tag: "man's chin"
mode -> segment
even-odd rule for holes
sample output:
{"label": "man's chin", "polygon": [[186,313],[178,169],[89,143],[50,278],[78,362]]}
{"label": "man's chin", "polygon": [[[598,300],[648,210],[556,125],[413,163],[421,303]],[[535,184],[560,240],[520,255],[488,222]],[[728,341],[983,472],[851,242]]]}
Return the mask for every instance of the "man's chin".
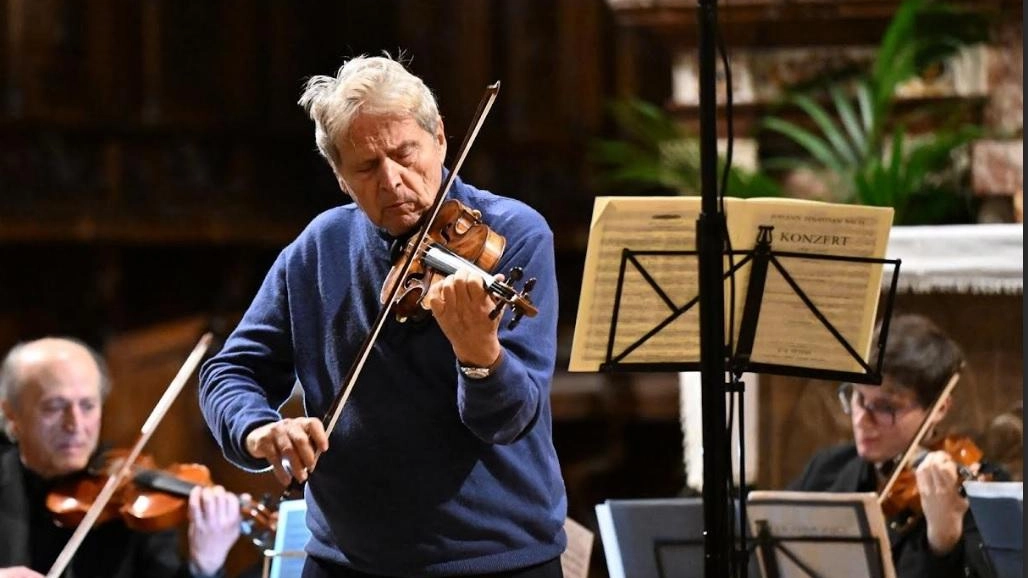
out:
{"label": "man's chin", "polygon": [[390,219],[383,223],[381,227],[394,237],[401,237],[415,231],[418,225],[418,219]]}
{"label": "man's chin", "polygon": [[54,466],[63,475],[80,472],[88,466],[89,454],[75,454],[73,455],[66,455],[61,457],[55,461]]}
{"label": "man's chin", "polygon": [[857,442],[857,452],[860,457],[867,462],[877,463],[885,460],[880,456],[881,452],[876,450],[874,447]]}

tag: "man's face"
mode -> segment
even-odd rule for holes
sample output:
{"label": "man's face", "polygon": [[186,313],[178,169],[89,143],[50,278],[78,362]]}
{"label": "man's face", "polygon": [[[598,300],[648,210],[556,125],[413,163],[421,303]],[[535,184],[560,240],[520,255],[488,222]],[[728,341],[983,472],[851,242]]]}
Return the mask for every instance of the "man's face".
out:
{"label": "man's face", "polygon": [[14,428],[23,461],[28,468],[45,479],[77,472],[85,468],[98,443],[102,409],[99,371],[91,355],[82,348],[62,348],[56,352],[27,352],[22,371],[27,381],[16,404],[4,403],[3,411]]}
{"label": "man's face", "polygon": [[427,132],[410,116],[358,115],[351,124],[349,134],[339,137],[335,143],[342,159],[336,173],[340,186],[349,193],[357,204],[374,224],[395,236],[402,235],[415,227],[421,216],[431,205],[440,186],[442,165],[446,151],[446,143],[441,120],[435,134]]}
{"label": "man's face", "polygon": [[854,438],[859,455],[868,462],[881,463],[893,459],[904,452],[917,432],[927,414],[927,410],[918,404],[915,392],[908,388],[894,386],[887,377],[882,386],[854,385],[850,400]]}

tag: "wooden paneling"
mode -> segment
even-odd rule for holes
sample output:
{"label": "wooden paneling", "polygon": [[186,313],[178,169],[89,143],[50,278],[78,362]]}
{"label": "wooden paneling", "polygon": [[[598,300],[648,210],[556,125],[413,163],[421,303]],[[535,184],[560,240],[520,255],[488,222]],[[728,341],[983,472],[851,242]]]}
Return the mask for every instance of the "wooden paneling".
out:
{"label": "wooden paneling", "polygon": [[[715,6],[720,30],[728,46],[835,45],[877,43],[901,0],[722,0],[707,6]],[[677,0],[659,0],[651,2],[639,2],[632,0],[609,0],[621,25],[652,32],[660,36],[668,46],[676,49],[696,47],[698,41],[698,14],[700,2]],[[1008,14],[1020,20],[1023,4],[1014,0],[960,0],[950,3],[966,9],[988,11],[997,14]]]}

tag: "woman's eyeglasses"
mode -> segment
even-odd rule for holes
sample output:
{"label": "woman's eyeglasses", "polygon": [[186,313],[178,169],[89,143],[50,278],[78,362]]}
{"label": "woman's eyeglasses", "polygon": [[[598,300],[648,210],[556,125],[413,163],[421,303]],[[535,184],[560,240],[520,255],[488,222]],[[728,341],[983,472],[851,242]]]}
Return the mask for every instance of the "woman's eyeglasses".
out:
{"label": "woman's eyeglasses", "polygon": [[838,390],[838,397],[844,413],[851,416],[854,406],[869,413],[877,424],[891,426],[895,424],[897,416],[917,407],[916,403],[911,403],[904,405],[898,405],[885,401],[879,401],[867,402],[862,394],[856,390],[853,383],[842,383]]}

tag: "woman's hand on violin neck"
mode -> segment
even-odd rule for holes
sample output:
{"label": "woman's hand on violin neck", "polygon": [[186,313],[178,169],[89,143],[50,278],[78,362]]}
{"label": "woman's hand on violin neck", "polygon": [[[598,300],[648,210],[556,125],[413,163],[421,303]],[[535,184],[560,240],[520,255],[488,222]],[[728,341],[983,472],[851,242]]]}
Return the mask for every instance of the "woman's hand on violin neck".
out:
{"label": "woman's hand on violin neck", "polygon": [[236,495],[228,492],[222,486],[206,487],[197,486],[191,490],[189,500],[189,515],[190,519],[188,535],[189,540],[190,562],[201,572],[206,575],[213,575],[223,566],[228,553],[240,534],[241,526],[241,515],[239,499]]}
{"label": "woman's hand on violin neck", "polygon": [[936,451],[928,454],[916,469],[917,484],[922,507],[927,525],[929,546],[939,555],[950,551],[959,543],[963,529],[963,518],[969,506],[967,499],[960,494],[960,479],[955,462],[946,452]]}
{"label": "woman's hand on violin neck", "polygon": [[[467,364],[486,368],[499,357],[501,349],[497,333],[502,314],[491,320],[490,315],[496,307],[496,303],[485,287],[482,278],[465,269],[432,283],[422,300],[423,307],[430,309],[439,326],[450,342],[458,359]],[[502,280],[502,275],[497,275],[498,280]]]}
{"label": "woman's hand on violin neck", "polygon": [[284,485],[288,485],[294,476],[298,482],[305,482],[315,466],[319,454],[328,449],[328,439],[321,419],[306,417],[300,418],[287,418],[255,428],[247,436],[245,443],[247,451],[255,458],[268,460],[273,469],[276,479]]}

